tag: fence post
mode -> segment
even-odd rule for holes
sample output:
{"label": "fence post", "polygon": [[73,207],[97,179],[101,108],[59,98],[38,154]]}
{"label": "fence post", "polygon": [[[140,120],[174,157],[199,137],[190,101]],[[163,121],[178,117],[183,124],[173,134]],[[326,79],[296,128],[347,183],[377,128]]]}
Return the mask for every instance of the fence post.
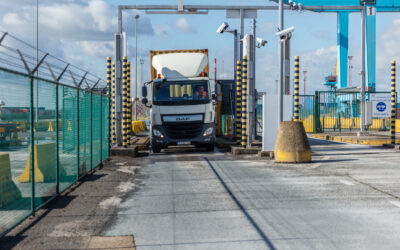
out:
{"label": "fence post", "polygon": [[80,170],[80,135],[80,106],[79,104],[80,100],[80,95],[79,86],[77,86],[77,168],[78,180],[80,176],[79,170]]}
{"label": "fence post", "polygon": [[93,167],[93,94],[91,90],[90,93],[90,140],[90,168],[92,171]]}
{"label": "fence post", "polygon": [[299,56],[295,56],[294,71],[294,120],[297,121],[299,120],[299,78],[300,70],[299,66],[300,61]]}
{"label": "fence post", "polygon": [[100,94],[100,164],[102,164],[103,160],[103,96],[104,95]]}
{"label": "fence post", "polygon": [[30,152],[30,170],[31,190],[31,210],[33,216],[35,213],[35,182],[34,161],[34,156],[35,158],[34,151],[34,79],[32,74],[30,77],[30,131],[31,129],[30,134],[31,139],[30,144],[31,149]]}
{"label": "fence post", "polygon": [[56,118],[56,125],[55,123],[56,129],[56,193],[58,196],[59,192],[59,186],[60,182],[59,178],[60,172],[59,165],[60,167],[59,160],[59,85],[57,81],[56,84],[56,115],[55,120]]}
{"label": "fence post", "polygon": [[314,133],[318,133],[319,123],[319,92],[317,91],[315,91],[314,104]]}

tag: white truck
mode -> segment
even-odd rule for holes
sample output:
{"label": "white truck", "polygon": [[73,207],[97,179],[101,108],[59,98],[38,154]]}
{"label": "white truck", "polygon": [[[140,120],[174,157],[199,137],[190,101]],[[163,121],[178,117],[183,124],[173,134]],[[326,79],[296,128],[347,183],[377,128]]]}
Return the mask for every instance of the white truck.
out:
{"label": "white truck", "polygon": [[[146,84],[151,84],[151,110],[150,114],[151,118],[151,127],[150,131],[152,152],[157,153],[168,146],[185,145],[194,145],[197,147],[205,147],[209,152],[214,149],[216,127],[215,120],[215,112],[213,102],[214,95],[211,94],[208,63],[208,50],[204,49],[200,50],[179,50],[157,51],[150,51],[151,73],[151,81]],[[146,105],[148,102],[147,97],[147,87],[143,86],[142,94],[143,96],[142,102]]]}

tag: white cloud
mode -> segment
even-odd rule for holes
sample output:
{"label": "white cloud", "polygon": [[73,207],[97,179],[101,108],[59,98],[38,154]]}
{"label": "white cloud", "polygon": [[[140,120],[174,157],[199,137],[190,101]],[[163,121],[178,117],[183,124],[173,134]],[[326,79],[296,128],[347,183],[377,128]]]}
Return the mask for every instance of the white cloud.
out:
{"label": "white cloud", "polygon": [[84,53],[90,56],[102,58],[113,55],[114,51],[114,42],[110,41],[101,42],[97,41],[80,41],[76,43],[82,50]]}
{"label": "white cloud", "polygon": [[11,25],[21,25],[26,24],[24,19],[23,21],[22,18],[16,13],[8,13],[4,15],[2,21],[4,24]]}
{"label": "white cloud", "polygon": [[177,19],[174,26],[175,28],[187,33],[197,33],[197,32],[196,28],[191,25],[185,18],[181,18]]}

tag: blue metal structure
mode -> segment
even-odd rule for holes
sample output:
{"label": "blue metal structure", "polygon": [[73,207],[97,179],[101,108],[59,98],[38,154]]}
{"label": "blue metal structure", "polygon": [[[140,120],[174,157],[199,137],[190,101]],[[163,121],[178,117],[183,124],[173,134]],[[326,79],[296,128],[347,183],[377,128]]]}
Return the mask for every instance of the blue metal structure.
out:
{"label": "blue metal structure", "polygon": [[[311,6],[321,6],[328,7],[320,10],[316,9],[315,12],[337,12],[337,50],[338,72],[338,78],[337,80],[339,88],[344,88],[348,86],[347,76],[348,70],[348,46],[349,24],[349,14],[352,12],[359,12],[359,10],[343,10],[339,11],[334,9],[329,9],[330,6],[339,6],[358,7],[364,5],[366,9],[366,56],[366,74],[367,86],[371,88],[374,92],[376,89],[376,12],[400,12],[400,0],[292,0],[297,4],[301,3],[304,7]],[[277,0],[271,0],[269,1],[277,2]],[[285,0],[288,5],[289,1]]]}

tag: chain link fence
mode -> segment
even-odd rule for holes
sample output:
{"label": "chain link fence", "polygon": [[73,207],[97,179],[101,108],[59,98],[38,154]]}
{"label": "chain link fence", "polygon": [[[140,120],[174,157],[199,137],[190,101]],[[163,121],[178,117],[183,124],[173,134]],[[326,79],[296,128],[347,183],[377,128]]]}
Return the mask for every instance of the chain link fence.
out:
{"label": "chain link fence", "polygon": [[[13,36],[4,32],[0,34],[0,237],[69,187],[109,157],[109,98],[106,84],[99,78],[83,70],[35,48]],[[36,51],[38,56],[32,56]]]}

